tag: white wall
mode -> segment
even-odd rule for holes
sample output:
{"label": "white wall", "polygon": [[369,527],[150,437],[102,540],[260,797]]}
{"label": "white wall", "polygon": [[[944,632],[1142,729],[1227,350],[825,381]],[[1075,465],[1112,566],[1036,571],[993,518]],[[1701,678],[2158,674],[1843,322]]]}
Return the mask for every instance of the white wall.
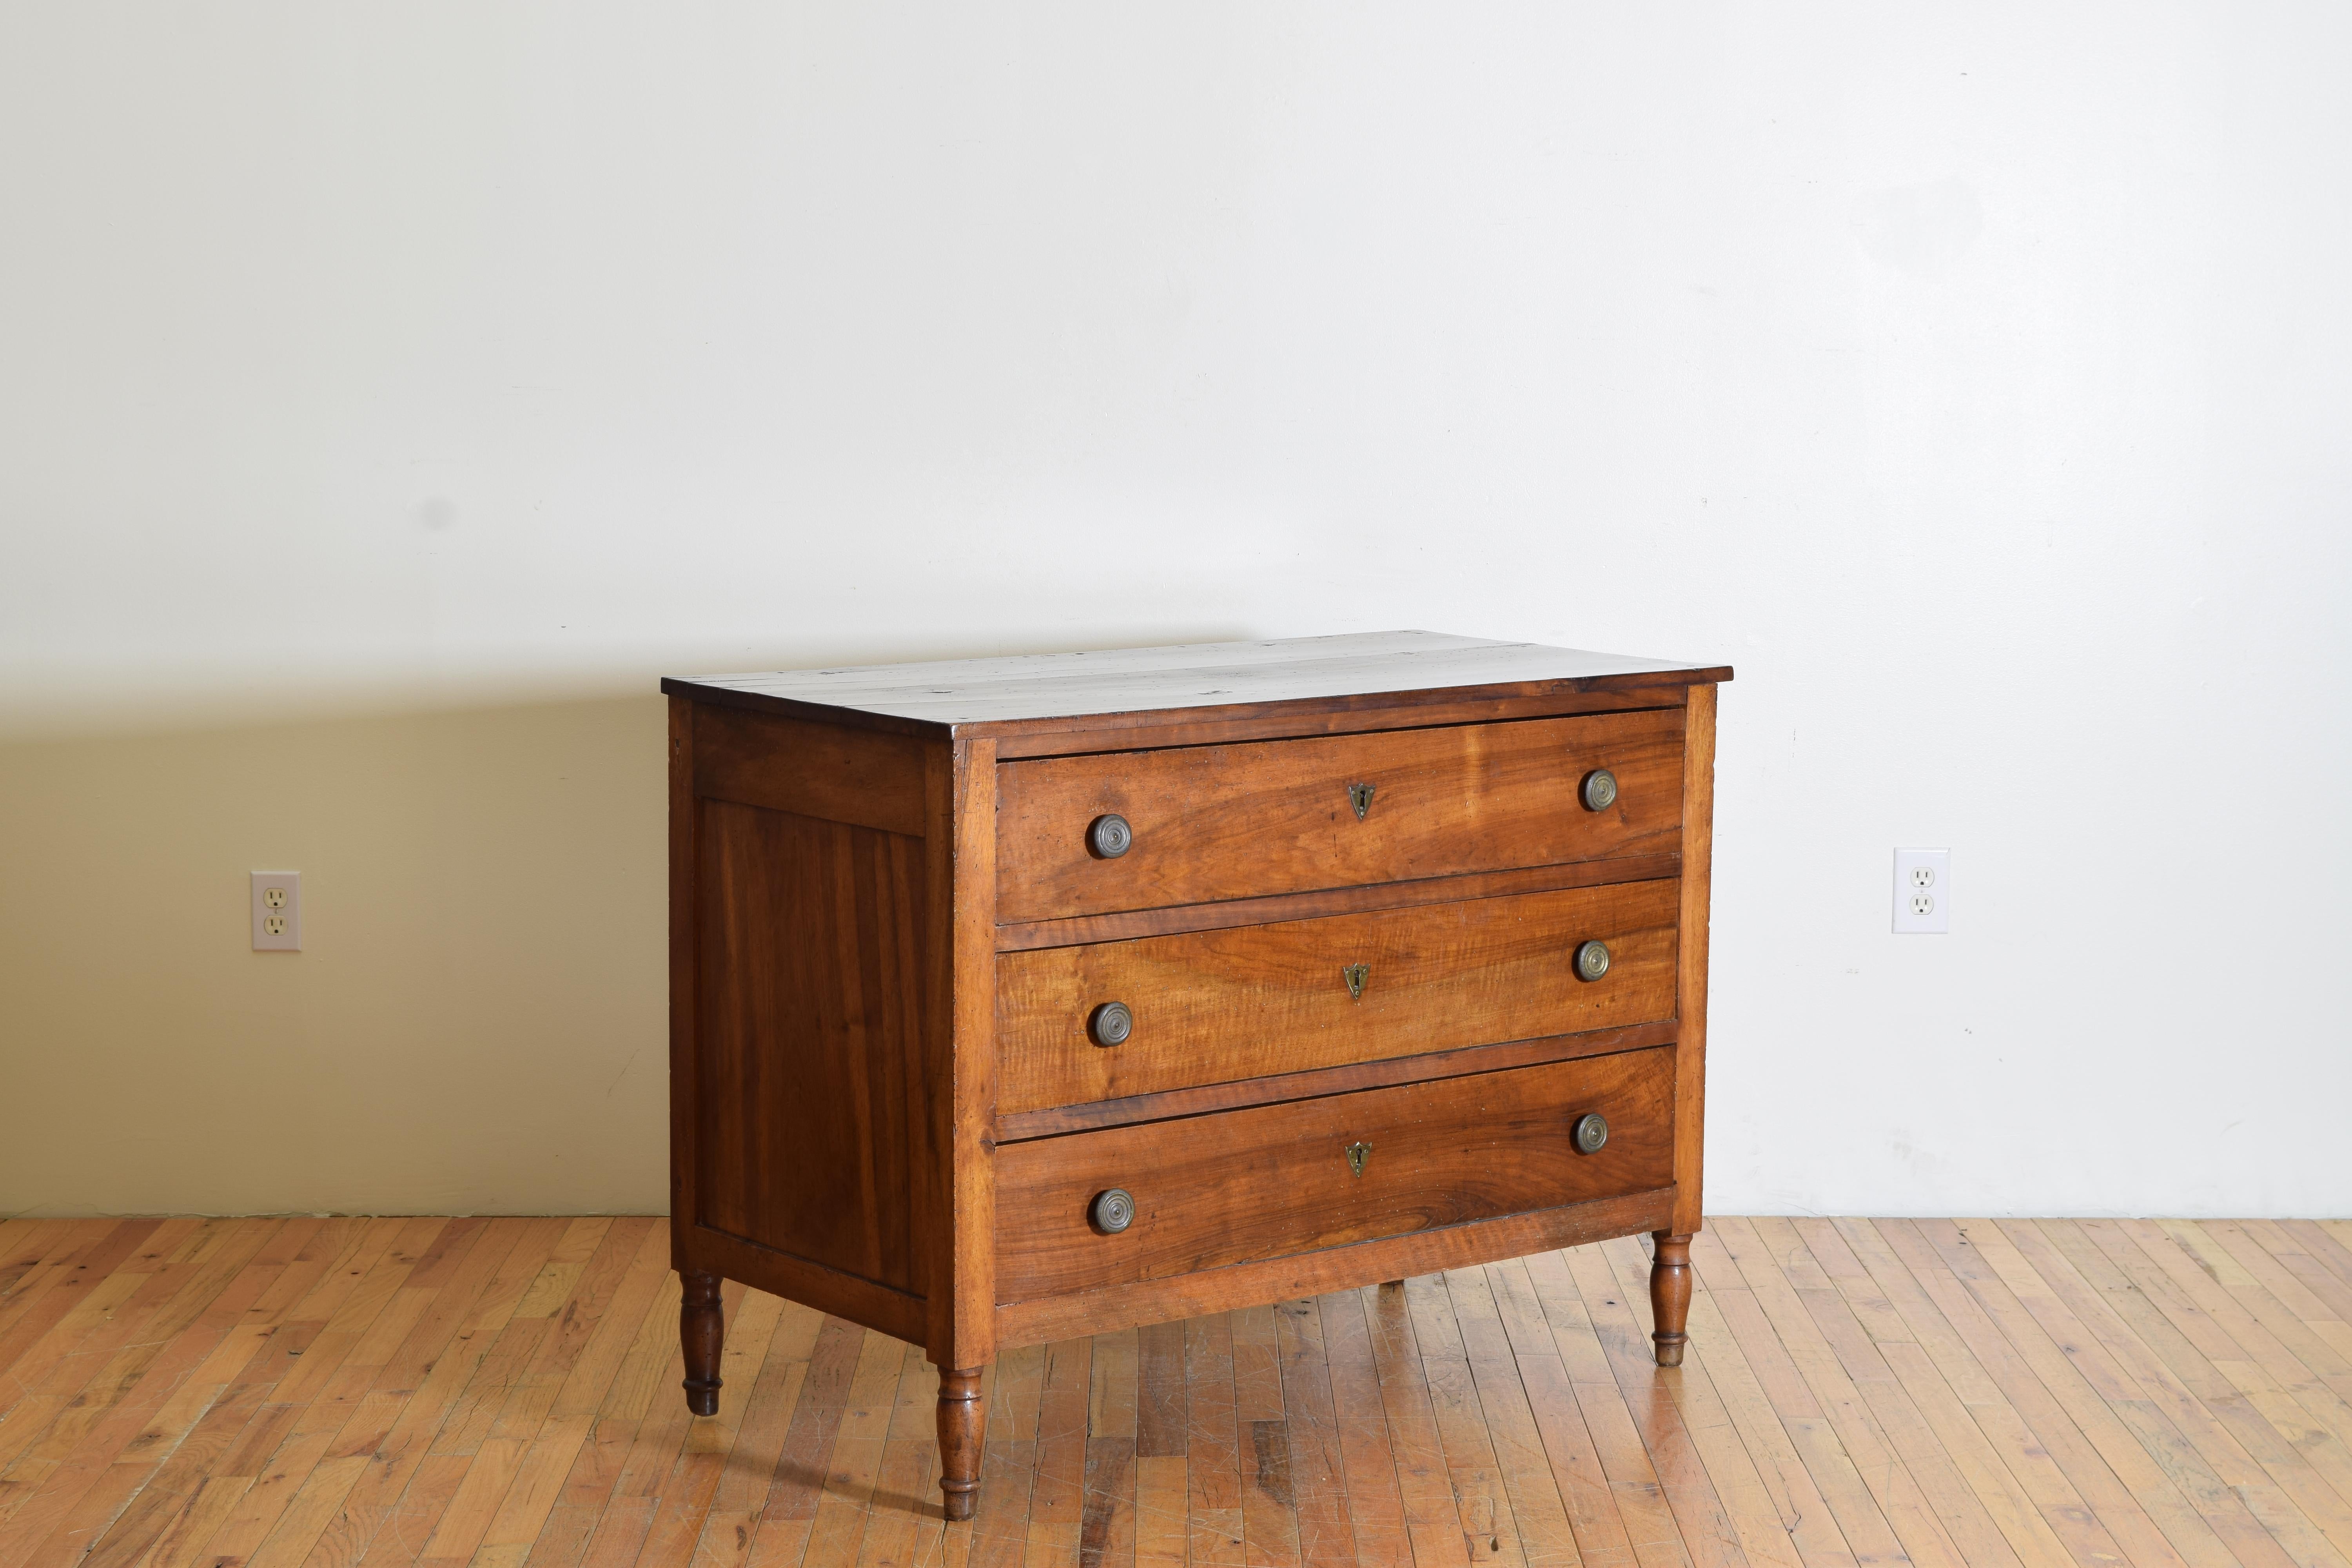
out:
{"label": "white wall", "polygon": [[[2352,496],[2352,18],[2309,5],[1570,6],[98,5],[0,10],[0,699],[20,838],[43,851],[0,868],[9,931],[113,907],[18,875],[110,844],[118,824],[63,789],[135,739],[156,800],[186,759],[256,725],[364,725],[392,712],[643,693],[664,672],[1411,626],[1735,662],[1723,706],[1709,1206],[1721,1211],[2352,1213],[2347,813]],[[628,1138],[544,1117],[520,1156],[412,1101],[322,1079],[313,1108],[352,1140],[335,1184],[297,1161],[236,1189],[117,1181],[58,1140],[0,1167],[0,1206],[397,1206],[420,1189],[349,1150],[433,1136],[436,1179],[479,1209],[660,1203],[657,1073],[626,1081]],[[602,921],[597,973],[544,970],[659,1043],[644,792],[625,787],[576,826],[578,853],[617,857],[602,909],[569,882],[517,896],[516,920]],[[170,1109],[107,1103],[103,1020],[73,965],[19,963],[0,991],[0,1053],[41,1066],[39,1118],[127,1116],[170,1163],[199,1158]],[[133,941],[232,1025],[251,985],[296,984],[207,928],[153,921]],[[1942,941],[1887,934],[1891,847],[1954,847],[1956,930]],[[152,861],[220,879],[233,936],[247,868],[299,850],[188,825]],[[378,1049],[359,990],[309,1009],[316,1052]],[[452,1019],[469,1060],[546,1048],[526,1018]],[[539,1147],[612,1166],[572,1189],[506,1176]],[[494,986],[512,955],[444,943],[452,984]],[[316,903],[317,942],[367,921]],[[461,829],[415,813],[418,856]],[[206,1136],[259,1138],[224,1104]]]}

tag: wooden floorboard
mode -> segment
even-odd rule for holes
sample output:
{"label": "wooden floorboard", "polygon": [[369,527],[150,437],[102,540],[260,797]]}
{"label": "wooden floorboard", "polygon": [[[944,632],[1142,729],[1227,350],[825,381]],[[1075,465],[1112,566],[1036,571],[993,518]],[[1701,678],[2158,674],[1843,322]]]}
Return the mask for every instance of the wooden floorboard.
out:
{"label": "wooden floorboard", "polygon": [[915,1348],[730,1283],[719,1414],[697,1420],[684,1407],[666,1224],[650,1218],[352,1218],[0,1221],[0,1568],[2352,1568],[2352,1226],[2341,1221],[1714,1219],[1696,1239],[1686,1365],[1664,1372],[1650,1361],[1646,1242],[1630,1240],[1013,1352],[987,1371],[982,1489],[970,1524],[941,1519],[932,1415],[939,1378]]}

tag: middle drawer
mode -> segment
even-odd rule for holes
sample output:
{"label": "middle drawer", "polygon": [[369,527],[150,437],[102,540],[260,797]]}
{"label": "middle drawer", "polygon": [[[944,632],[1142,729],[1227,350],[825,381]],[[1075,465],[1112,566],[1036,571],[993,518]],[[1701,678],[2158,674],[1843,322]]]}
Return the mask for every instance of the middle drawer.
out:
{"label": "middle drawer", "polygon": [[[997,959],[998,1111],[1011,1113],[1474,1046],[1666,1020],[1675,1016],[1678,880],[1659,879],[1003,954]],[[1114,1002],[1128,1010],[1132,1029],[1118,1045],[1098,1045],[1089,1024]],[[1589,941],[1606,947],[1607,972],[1591,980],[1578,973],[1576,953]]]}

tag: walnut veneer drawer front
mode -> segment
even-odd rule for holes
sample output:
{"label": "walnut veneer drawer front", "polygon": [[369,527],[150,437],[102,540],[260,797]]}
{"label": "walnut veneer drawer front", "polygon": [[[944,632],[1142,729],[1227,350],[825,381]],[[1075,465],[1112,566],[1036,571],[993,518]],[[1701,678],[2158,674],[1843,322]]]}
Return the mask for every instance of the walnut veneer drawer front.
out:
{"label": "walnut veneer drawer front", "polygon": [[[1670,879],[1497,898],[1001,955],[998,962],[999,1112],[1013,1112],[1473,1046],[1671,1019],[1675,997],[1677,882]],[[1125,1007],[1132,1026],[1118,1045],[1098,1045],[1088,1026],[1110,1004]],[[1575,955],[1590,941],[1603,944],[1608,966],[1595,980],[1579,974]]]}
{"label": "walnut veneer drawer front", "polygon": [[1003,1350],[1356,1288],[1648,1232],[1655,1358],[1679,1363],[1689,1294],[1688,1244],[1700,1225],[1714,751],[1720,667],[1409,632],[668,679],[670,1221],[685,1393],[697,1416],[718,1412],[729,1279],[920,1346],[938,1369],[939,1478],[947,1518],[971,1519],[982,1465],[984,1370]]}
{"label": "walnut veneer drawer front", "polygon": [[[998,1299],[1008,1301],[1146,1280],[1663,1187],[1671,1182],[1673,1051],[1653,1049],[1006,1145],[998,1152]],[[1133,1219],[1125,1230],[1107,1235],[1089,1218],[1095,1198],[1115,1189],[1131,1196]],[[1590,1113],[1605,1119],[1609,1138],[1595,1153],[1580,1152],[1571,1129]],[[1360,1144],[1360,1173],[1349,1150]]]}
{"label": "walnut veneer drawer front", "polygon": [[[1562,719],[1005,763],[999,769],[997,920],[1007,922],[1227,900],[1678,849],[1685,713],[1671,709]],[[1089,826],[1109,814],[1124,818],[1132,835],[1125,853],[1105,858],[1089,844]],[[1583,780],[1599,769],[1614,778],[1615,799],[1595,811],[1582,800]]]}

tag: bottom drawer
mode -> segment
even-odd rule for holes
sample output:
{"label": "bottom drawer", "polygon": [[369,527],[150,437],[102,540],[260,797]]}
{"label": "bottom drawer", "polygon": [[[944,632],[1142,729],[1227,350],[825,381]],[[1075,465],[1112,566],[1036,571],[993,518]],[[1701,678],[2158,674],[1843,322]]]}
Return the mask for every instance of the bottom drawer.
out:
{"label": "bottom drawer", "polygon": [[[1664,1187],[1672,1182],[1673,1049],[1663,1047],[1008,1144],[996,1151],[997,1299],[1009,1302],[1129,1283]],[[1089,1215],[1097,1196],[1114,1188],[1131,1194],[1134,1218],[1125,1229],[1106,1234]],[[1605,1118],[1609,1138],[1596,1152],[1579,1152],[1570,1129],[1588,1112]]]}

